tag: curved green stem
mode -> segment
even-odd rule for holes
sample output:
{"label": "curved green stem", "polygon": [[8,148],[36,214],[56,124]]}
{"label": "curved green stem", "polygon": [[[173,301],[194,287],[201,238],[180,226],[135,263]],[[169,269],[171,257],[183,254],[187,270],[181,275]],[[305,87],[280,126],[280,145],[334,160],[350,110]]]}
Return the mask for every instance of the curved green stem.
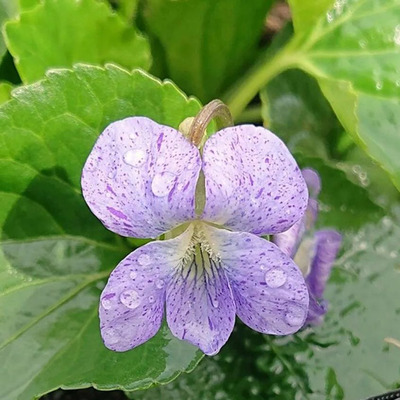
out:
{"label": "curved green stem", "polygon": [[244,110],[236,119],[235,121],[237,124],[252,123],[258,123],[262,121],[262,110],[261,106],[258,104],[256,105],[251,105]]}
{"label": "curved green stem", "polygon": [[237,118],[243,111],[250,102],[262,88],[266,86],[275,76],[288,69],[296,67],[299,63],[300,55],[297,51],[297,41],[291,40],[285,47],[270,58],[265,57],[262,61],[254,66],[224,97],[224,101],[228,106],[234,118]]}

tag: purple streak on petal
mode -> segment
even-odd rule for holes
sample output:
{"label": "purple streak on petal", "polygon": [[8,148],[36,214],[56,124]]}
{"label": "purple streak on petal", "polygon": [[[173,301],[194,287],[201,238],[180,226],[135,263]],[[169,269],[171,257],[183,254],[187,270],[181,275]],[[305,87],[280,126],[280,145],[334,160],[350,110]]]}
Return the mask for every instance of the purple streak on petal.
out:
{"label": "purple streak on petal", "polygon": [[82,173],[82,188],[84,197],[93,213],[99,218],[108,229],[123,236],[142,237],[154,237],[195,216],[194,209],[195,188],[201,167],[201,161],[198,149],[186,140],[183,135],[173,128],[161,125],[145,117],[133,117],[111,123],[99,137],[87,160]]}
{"label": "purple streak on petal", "polygon": [[299,221],[298,221],[290,228],[286,231],[273,236],[272,241],[287,255],[291,258],[293,258],[297,250],[303,235],[305,231],[304,217]]}
{"label": "purple streak on petal", "polygon": [[310,199],[311,198],[316,199],[318,196],[320,192],[321,188],[321,180],[319,174],[314,170],[310,168],[306,168],[301,170],[302,173],[307,185],[309,192]]}
{"label": "purple streak on petal", "polygon": [[145,342],[155,335],[159,329],[163,318],[165,298],[165,289],[172,272],[183,256],[191,236],[191,232],[186,232],[174,239],[149,243],[134,251],[118,264],[112,273],[101,295],[99,308],[101,333],[105,346],[114,351],[125,351],[133,348]]}
{"label": "purple streak on petal", "polygon": [[318,302],[312,294],[310,294],[310,299],[308,312],[307,316],[306,323],[307,324],[315,326],[321,324],[323,320],[324,315],[326,314],[328,307],[328,303],[324,300]]}
{"label": "purple streak on petal", "polygon": [[[174,276],[167,288],[167,322],[173,334],[177,337],[188,341],[197,346],[207,355],[215,355],[226,342],[232,332],[235,320],[235,306],[227,278],[223,269],[216,263],[208,258],[208,254],[204,250],[201,257],[196,257],[196,261],[192,260],[189,265],[176,271]],[[211,267],[204,269],[203,260]]]}
{"label": "purple streak on petal", "polygon": [[313,260],[312,260],[310,272],[306,279],[306,282],[312,295],[318,299],[322,297],[326,284],[331,272],[331,269],[335,260],[341,244],[341,236],[336,230],[322,230],[315,233],[315,250]]}
{"label": "purple streak on petal", "polygon": [[308,198],[307,188],[302,175],[295,161],[287,148],[279,138],[264,128],[251,125],[242,125],[223,129],[212,136],[205,144],[203,154],[203,169],[205,177],[206,193],[206,204],[203,214],[203,218],[234,230],[254,233],[259,235],[264,234],[276,234],[286,230],[302,217],[306,209]]}
{"label": "purple streak on petal", "polygon": [[236,304],[237,314],[242,321],[256,331],[270,334],[283,335],[294,333],[302,327],[306,319],[309,299],[308,291],[301,272],[291,259],[286,255],[274,244],[252,234],[231,232],[224,230],[208,227],[208,238],[220,255],[223,267],[227,274],[232,290]]}

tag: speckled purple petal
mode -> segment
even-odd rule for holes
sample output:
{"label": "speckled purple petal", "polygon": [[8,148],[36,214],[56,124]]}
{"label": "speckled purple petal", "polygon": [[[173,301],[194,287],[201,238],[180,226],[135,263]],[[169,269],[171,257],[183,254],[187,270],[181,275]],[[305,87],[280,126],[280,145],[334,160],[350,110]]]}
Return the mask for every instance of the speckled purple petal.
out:
{"label": "speckled purple petal", "polygon": [[314,170],[310,168],[305,168],[301,171],[306,182],[309,192],[309,196],[315,200],[318,196],[320,192],[321,188],[321,180],[319,174]]}
{"label": "speckled purple petal", "polygon": [[126,257],[112,272],[108,282],[101,295],[99,310],[101,333],[105,346],[114,351],[125,351],[133,348],[143,343],[155,335],[160,327],[164,312],[165,292],[170,276],[184,255],[192,233],[187,231],[173,240],[150,242],[136,250]]}
{"label": "speckled purple petal", "polygon": [[153,238],[181,223],[194,217],[194,198],[196,185],[201,167],[201,161],[198,149],[186,140],[181,133],[170,127],[159,124],[145,117],[133,117],[111,123],[99,137],[87,160],[82,173],[82,186],[84,198],[92,211],[108,229],[123,236]]}
{"label": "speckled purple petal", "polygon": [[301,272],[291,259],[286,255],[274,244],[252,234],[231,232],[213,228],[209,228],[209,239],[218,251],[222,261],[222,265],[226,272],[230,283],[236,304],[236,312],[240,319],[254,330],[267,334],[284,335],[294,333],[302,327],[307,315],[309,299],[308,291]]}
{"label": "speckled purple petal", "polygon": [[204,219],[238,231],[251,232],[259,235],[280,233],[286,230],[302,217],[306,209],[308,198],[307,188],[302,175],[295,161],[287,148],[279,138],[264,128],[251,125],[241,125],[223,129],[212,136],[205,144],[203,154],[203,169],[205,177],[206,193],[206,203],[203,215]]}
{"label": "speckled purple petal", "polygon": [[188,341],[197,346],[207,355],[215,355],[227,341],[233,329],[235,320],[235,305],[225,272],[218,263],[209,258],[207,252],[202,251],[182,269],[177,270],[167,289],[167,299],[166,303],[167,321],[172,333],[177,337]]}
{"label": "speckled purple petal", "polygon": [[322,297],[326,284],[331,272],[331,269],[335,260],[341,244],[342,237],[336,230],[323,230],[315,232],[315,245],[314,256],[311,263],[311,268],[306,280],[307,286],[309,287],[310,293],[318,299]]}

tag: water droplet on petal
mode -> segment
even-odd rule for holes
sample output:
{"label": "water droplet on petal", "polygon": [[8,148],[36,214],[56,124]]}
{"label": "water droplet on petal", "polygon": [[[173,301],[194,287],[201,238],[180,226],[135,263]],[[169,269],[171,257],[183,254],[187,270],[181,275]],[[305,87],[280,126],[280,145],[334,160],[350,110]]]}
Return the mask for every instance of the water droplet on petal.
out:
{"label": "water droplet on petal", "polygon": [[286,272],[279,268],[273,268],[266,272],[265,277],[265,281],[269,287],[273,288],[277,288],[282,286],[286,283],[287,279],[287,275]]}
{"label": "water droplet on petal", "polygon": [[101,301],[101,303],[102,307],[106,310],[109,310],[110,309],[112,305],[111,300],[107,298],[103,298]]}
{"label": "water droplet on petal", "polygon": [[219,305],[219,301],[216,299],[212,299],[212,304],[214,308],[218,308]]}
{"label": "water droplet on petal", "polygon": [[140,167],[145,164],[146,160],[147,160],[147,156],[146,152],[140,149],[133,149],[135,150],[130,150],[125,153],[124,156],[124,161],[125,163],[134,167]]}
{"label": "water droplet on petal", "polygon": [[131,271],[129,275],[129,276],[133,281],[137,276],[137,272],[135,271]]}
{"label": "water droplet on petal", "polygon": [[263,270],[267,269],[266,268],[266,266],[264,265],[260,265],[260,269]]}
{"label": "water droplet on petal", "polygon": [[150,255],[146,254],[147,253],[143,253],[141,254],[140,254],[137,260],[140,265],[145,266],[150,264],[151,263],[151,259]]}
{"label": "water droplet on petal", "polygon": [[104,339],[106,343],[111,345],[115,344],[119,342],[119,337],[116,332],[115,329],[111,328],[110,328],[108,329],[107,329],[102,332],[103,334]]}
{"label": "water droplet on petal", "polygon": [[115,293],[107,293],[109,294],[104,294],[101,299],[101,303],[102,307],[106,310],[108,310],[112,307],[112,303],[111,299],[115,296]]}
{"label": "water droplet on petal", "polygon": [[160,279],[156,281],[156,286],[158,289],[162,289],[163,288],[165,284],[163,280]]}
{"label": "water droplet on petal", "polygon": [[134,309],[138,307],[140,303],[140,298],[138,294],[135,290],[127,290],[123,292],[122,292],[120,296],[120,300],[122,304],[131,309]]}
{"label": "water droplet on petal", "polygon": [[174,174],[167,172],[163,172],[165,173],[157,173],[154,177],[152,181],[151,188],[154,195],[158,197],[162,197],[166,196],[170,193],[174,186],[176,181],[176,177]]}
{"label": "water droplet on petal", "polygon": [[155,301],[155,297],[153,296],[149,296],[149,298],[148,299],[150,303],[154,303]]}
{"label": "water droplet on petal", "polygon": [[287,323],[292,326],[298,326],[302,324],[304,320],[305,315],[305,311],[301,308],[297,306],[293,306],[289,307],[285,317]]}
{"label": "water droplet on petal", "polygon": [[116,175],[117,171],[115,170],[113,170],[108,173],[108,178],[110,179],[114,179]]}

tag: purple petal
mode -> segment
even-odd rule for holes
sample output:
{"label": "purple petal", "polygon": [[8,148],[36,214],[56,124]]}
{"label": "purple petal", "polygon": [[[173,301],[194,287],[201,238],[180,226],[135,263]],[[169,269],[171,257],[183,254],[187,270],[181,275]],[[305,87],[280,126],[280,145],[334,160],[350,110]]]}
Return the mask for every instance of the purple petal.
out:
{"label": "purple petal", "polygon": [[153,238],[181,223],[194,217],[194,203],[195,189],[201,166],[201,161],[198,149],[194,146],[178,131],[170,127],[161,125],[145,117],[134,117],[111,123],[99,137],[85,164],[82,175],[82,186],[84,198],[92,211],[108,229],[123,236]]}
{"label": "purple petal", "polygon": [[256,331],[269,334],[284,335],[294,333],[302,327],[306,319],[309,299],[308,291],[301,272],[291,259],[286,255],[274,244],[266,240],[251,234],[231,232],[213,228],[209,228],[209,240],[218,250],[222,261],[222,265],[226,272],[230,283],[236,304],[236,313],[242,321]]}
{"label": "purple petal", "polygon": [[305,233],[307,230],[311,230],[314,226],[318,213],[318,203],[314,198],[309,198],[308,205],[305,213],[302,218],[298,221],[291,227],[287,231],[273,235],[272,240],[282,251],[293,259],[297,251]]}
{"label": "purple petal", "polygon": [[219,263],[209,257],[206,251],[200,249],[200,253],[193,257],[185,267],[177,270],[167,289],[167,322],[173,334],[177,337],[188,341],[197,346],[207,355],[215,355],[227,341],[233,329],[235,320],[235,306],[227,278]]}
{"label": "purple petal", "polygon": [[286,230],[302,217],[306,209],[308,198],[307,188],[302,175],[295,161],[287,148],[279,138],[264,128],[251,125],[242,125],[223,129],[212,136],[205,144],[203,154],[203,169],[205,177],[206,193],[206,204],[202,218],[235,230],[255,233],[259,235],[280,233]]}
{"label": "purple petal", "polygon": [[273,236],[272,241],[278,246],[280,250],[291,258],[293,258],[297,250],[304,233],[305,229],[304,217],[299,221],[298,221],[290,228],[286,231]]}
{"label": "purple petal", "polygon": [[310,299],[308,313],[306,321],[306,324],[314,325],[315,326],[321,324],[323,320],[324,315],[326,314],[328,307],[328,303],[324,300],[320,301],[319,303],[311,293],[310,295]]}
{"label": "purple petal", "polygon": [[306,282],[309,288],[311,294],[317,298],[321,298],[325,289],[326,283],[330,275],[331,270],[341,244],[341,236],[336,230],[323,230],[315,232],[315,247],[314,256],[312,260],[310,272],[306,279]]}
{"label": "purple petal", "polygon": [[306,182],[309,192],[310,197],[314,199],[316,199],[318,196],[320,192],[321,188],[321,180],[319,174],[314,170],[310,168],[306,168],[301,171]]}
{"label": "purple petal", "polygon": [[173,270],[183,257],[191,237],[191,232],[186,231],[185,233],[172,240],[151,242],[134,251],[118,264],[112,273],[107,284],[102,293],[99,310],[102,336],[106,347],[115,351],[125,351],[133,348],[145,342],[156,334],[160,327],[162,321],[165,299],[165,288]]}

